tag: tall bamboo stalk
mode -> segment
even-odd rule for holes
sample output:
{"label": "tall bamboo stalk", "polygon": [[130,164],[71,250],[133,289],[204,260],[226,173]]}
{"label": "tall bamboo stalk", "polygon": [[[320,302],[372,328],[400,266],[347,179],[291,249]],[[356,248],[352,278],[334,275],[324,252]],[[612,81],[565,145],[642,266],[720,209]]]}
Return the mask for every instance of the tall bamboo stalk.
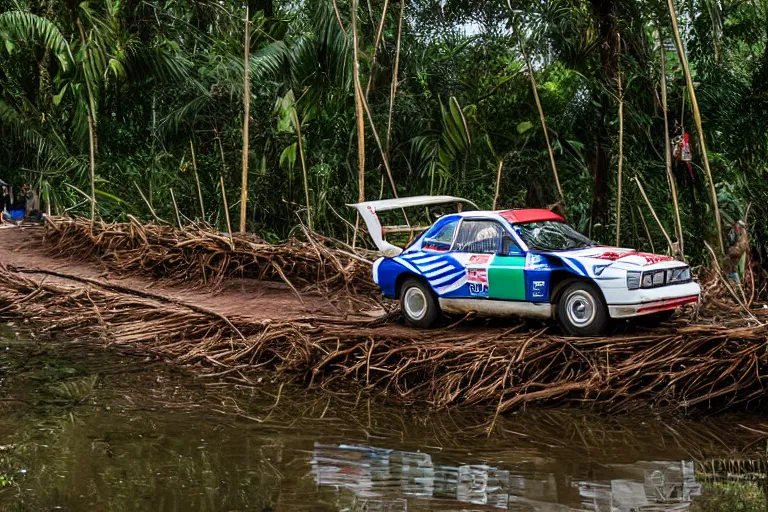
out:
{"label": "tall bamboo stalk", "polygon": [[220,184],[223,202],[225,217],[227,228],[228,233],[230,241],[230,247],[234,250],[233,236],[230,219],[229,212],[228,204],[225,187],[223,175],[220,175]]}
{"label": "tall bamboo stalk", "polygon": [[[616,246],[620,246],[621,213],[622,209],[622,195],[623,173],[623,150],[624,128],[624,117],[623,113],[624,107],[623,99],[622,80],[620,62],[620,55],[616,57],[619,62],[617,76],[619,112],[619,156],[618,165],[617,188],[617,208],[616,231]],[[618,48],[621,49],[620,37],[617,35],[619,42]]]}
{"label": "tall bamboo stalk", "polygon": [[651,213],[657,224],[661,230],[668,244],[671,253],[674,249],[674,245],[672,241],[656,213],[655,210],[649,200],[640,181],[637,177],[633,178],[637,185],[639,190]]}
{"label": "tall bamboo stalk", "polygon": [[365,201],[365,131],[364,116],[361,92],[359,62],[357,24],[357,0],[352,0],[351,5],[351,17],[353,45],[353,76],[355,92],[356,120],[357,128],[358,150],[358,200],[361,202]]}
{"label": "tall bamboo stalk", "polygon": [[96,197],[95,199],[95,169],[96,165],[95,160],[95,129],[93,116],[89,110],[88,116],[89,138],[90,175],[91,201],[91,212],[90,219],[92,224],[94,223],[95,219]]}
{"label": "tall bamboo stalk", "polygon": [[302,137],[301,124],[297,111],[294,104],[292,108],[297,134],[297,140],[301,164],[302,166],[303,180],[307,213],[307,224],[310,230],[313,230],[313,226],[311,214],[310,198],[309,193],[308,175],[305,160]]}
{"label": "tall bamboo stalk", "polygon": [[704,167],[708,179],[713,209],[717,230],[719,247],[721,254],[725,254],[724,242],[719,208],[716,190],[710,167],[700,112],[693,84],[687,57],[683,48],[677,21],[677,16],[673,0],[667,0],[677,50],[685,75],[687,87],[698,133]]}
{"label": "tall bamboo stalk", "polygon": [[[91,203],[91,212],[90,219],[92,226],[95,220],[96,205],[95,190],[95,169],[96,165],[95,161],[96,147],[97,142],[95,130],[96,126],[96,111],[95,96],[94,92],[91,88],[90,81],[86,79],[86,88],[88,96],[88,110],[89,146],[90,173]],[[86,55],[90,55],[86,47],[86,37],[84,28],[78,16],[76,22],[81,40],[81,44],[86,51]]]}
{"label": "tall bamboo stalk", "polygon": [[498,202],[500,195],[500,188],[502,175],[503,163],[503,158],[500,158],[498,164],[496,181],[495,192],[493,203],[492,210],[496,210]]}
{"label": "tall bamboo stalk", "polygon": [[246,230],[247,196],[248,198],[248,171],[249,149],[249,133],[250,99],[249,59],[250,41],[250,28],[249,7],[246,5],[245,30],[244,57],[244,87],[243,100],[244,106],[243,137],[242,160],[242,173],[240,215],[239,231],[244,234]]}
{"label": "tall bamboo stalk", "polygon": [[201,217],[204,222],[205,220],[205,213],[204,204],[201,187],[199,179],[194,144],[190,138],[190,143],[194,176],[196,184],[198,195],[199,202],[201,210]]}
{"label": "tall bamboo stalk", "polygon": [[180,215],[177,203],[172,188],[170,188],[170,194],[171,196],[177,222],[179,229],[182,229],[182,225],[180,217]]}
{"label": "tall bamboo stalk", "polygon": [[665,145],[665,159],[666,171],[675,212],[675,227],[677,234],[679,250],[682,258],[684,259],[684,239],[680,214],[676,182],[672,170],[672,164],[671,141],[669,131],[668,116],[666,70],[666,55],[662,37],[660,24],[657,23],[657,31],[660,50],[661,72],[661,98],[664,121]]}
{"label": "tall bamboo stalk", "polygon": [[386,137],[386,151],[389,155],[392,119],[394,100],[396,95],[398,84],[399,63],[401,44],[402,27],[404,16],[405,0],[400,0],[400,8],[395,56],[390,94],[388,119]]}
{"label": "tall bamboo stalk", "polygon": [[367,100],[371,88],[373,77],[373,72],[379,47],[381,40],[385,21],[389,3],[389,0],[384,0],[382,15],[379,23],[371,61],[371,71],[369,75],[365,92],[365,97]]}
{"label": "tall bamboo stalk", "polygon": [[547,147],[551,165],[556,184],[561,201],[565,204],[565,201],[558,173],[553,150],[549,139],[546,121],[538,93],[537,86],[531,62],[519,33],[519,30],[515,29],[521,52],[525,60],[532,89],[539,115]]}

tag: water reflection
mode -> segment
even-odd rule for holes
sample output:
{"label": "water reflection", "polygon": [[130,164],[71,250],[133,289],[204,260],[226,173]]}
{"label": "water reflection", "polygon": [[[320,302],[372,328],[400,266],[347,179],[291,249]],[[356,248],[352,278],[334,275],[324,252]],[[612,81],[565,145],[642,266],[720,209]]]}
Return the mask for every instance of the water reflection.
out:
{"label": "water reflection", "polygon": [[[315,443],[311,463],[311,471],[317,485],[347,491],[355,510],[408,511],[408,499],[452,501],[502,510],[521,510],[534,509],[543,511],[588,510],[599,512],[632,512],[651,506],[658,511],[687,510],[694,497],[701,495],[701,484],[696,481],[693,461],[665,462],[642,462],[610,466],[610,473],[621,477],[608,479],[564,481],[562,473],[536,471],[536,467],[521,471],[502,469],[483,464],[440,464],[428,453],[402,451],[358,445]],[[562,488],[576,488],[581,504],[580,509],[559,505],[565,496],[558,495]]]}
{"label": "water reflection", "polygon": [[[711,494],[713,480],[738,474],[745,481],[729,488],[738,499],[748,494],[755,504],[765,502],[765,428],[759,421],[747,430],[733,427],[745,423],[744,418],[706,421],[666,421],[653,417],[607,417],[571,410],[527,411],[492,421],[487,411],[431,412],[415,408],[314,394],[302,388],[264,386],[257,389],[212,386],[166,366],[85,346],[13,342],[0,336],[0,510],[220,511],[253,510],[258,512],[445,511],[661,511],[693,509]],[[689,460],[724,457],[694,464]],[[4,474],[12,483],[3,487]],[[736,510],[723,506],[709,510]]]}

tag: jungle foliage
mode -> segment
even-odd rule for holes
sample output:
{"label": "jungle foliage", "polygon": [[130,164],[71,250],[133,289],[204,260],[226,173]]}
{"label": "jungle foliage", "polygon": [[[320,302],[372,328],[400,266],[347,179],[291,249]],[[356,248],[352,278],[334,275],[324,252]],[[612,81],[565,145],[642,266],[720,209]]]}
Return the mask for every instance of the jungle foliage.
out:
{"label": "jungle foliage", "polygon": [[[355,215],[343,205],[359,198],[359,164],[363,162],[365,199],[399,196],[429,193],[460,195],[490,209],[495,199],[497,171],[502,167],[498,207],[544,207],[562,200],[570,222],[599,242],[615,242],[617,215],[621,216],[620,244],[663,252],[668,244],[636,184],[641,183],[661,224],[674,241],[678,231],[665,161],[665,119],[661,98],[662,58],[666,68],[667,124],[673,138],[679,125],[692,134],[693,174],[673,161],[686,254],[702,262],[707,256],[703,241],[718,246],[713,203],[666,0],[416,0],[306,0],[302,2],[209,0],[96,0],[89,2],[42,0],[0,0],[0,178],[34,184],[55,213],[90,214],[90,154],[93,150],[96,215],[108,220],[133,216],[176,223],[175,202],[181,215],[226,228],[221,182],[234,224],[239,210],[243,140],[245,15],[249,12],[250,36],[248,68],[250,77],[247,227],[269,239],[283,238],[310,209],[314,230],[349,238]],[[768,213],[768,0],[675,0],[676,18],[698,100],[713,179],[724,224],[747,215],[754,242],[764,247],[768,232],[763,221]],[[533,74],[562,190],[560,198],[528,71]],[[620,138],[623,157],[620,215],[617,206]],[[355,46],[360,80],[355,77]],[[364,148],[356,136],[362,127]]]}

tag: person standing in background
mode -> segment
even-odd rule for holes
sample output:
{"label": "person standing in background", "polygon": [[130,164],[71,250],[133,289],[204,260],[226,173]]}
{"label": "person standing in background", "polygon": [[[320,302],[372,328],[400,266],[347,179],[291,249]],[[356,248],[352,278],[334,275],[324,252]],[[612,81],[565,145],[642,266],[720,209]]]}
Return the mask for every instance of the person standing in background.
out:
{"label": "person standing in background", "polygon": [[39,199],[36,193],[25,183],[22,187],[22,195],[25,201],[24,214],[25,219],[36,220],[40,220],[42,217],[40,210]]}
{"label": "person standing in background", "polygon": [[728,239],[729,247],[725,264],[725,268],[729,278],[737,284],[740,284],[740,276],[744,271],[746,254],[749,249],[749,239],[745,222],[740,220],[733,224],[732,228],[728,235]]}
{"label": "person standing in background", "polygon": [[10,221],[10,211],[13,207],[13,203],[10,192],[8,187],[2,187],[2,198],[0,198],[0,224],[4,224],[6,221]]}

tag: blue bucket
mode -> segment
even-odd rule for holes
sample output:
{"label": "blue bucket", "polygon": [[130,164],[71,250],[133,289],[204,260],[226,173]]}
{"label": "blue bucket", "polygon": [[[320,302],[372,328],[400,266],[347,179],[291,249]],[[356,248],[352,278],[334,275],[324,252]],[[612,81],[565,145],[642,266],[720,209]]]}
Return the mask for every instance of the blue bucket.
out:
{"label": "blue bucket", "polygon": [[9,214],[12,220],[23,220],[25,211],[23,209],[19,209],[17,210],[9,210]]}

